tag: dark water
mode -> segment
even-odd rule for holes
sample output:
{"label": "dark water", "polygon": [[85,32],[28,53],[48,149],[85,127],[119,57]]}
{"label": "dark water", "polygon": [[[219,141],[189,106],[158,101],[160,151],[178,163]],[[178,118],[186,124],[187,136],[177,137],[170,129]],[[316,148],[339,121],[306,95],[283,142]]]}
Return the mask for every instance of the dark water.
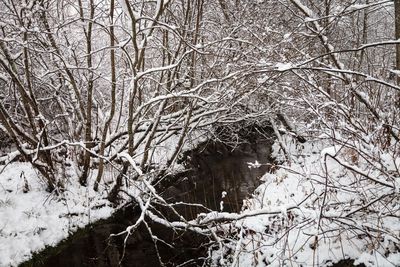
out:
{"label": "dark water", "polygon": [[[265,166],[258,168],[248,168],[248,162],[258,161],[262,163],[270,162],[271,147],[272,141],[264,139],[243,144],[234,149],[218,143],[201,144],[197,149],[187,152],[182,161],[188,170],[180,174],[165,177],[157,186],[164,197],[172,201],[179,201],[204,204],[208,209],[220,210],[221,192],[226,191],[226,196],[224,200],[224,211],[239,211],[243,200],[259,183],[259,179],[269,168]],[[146,227],[142,225],[128,240],[124,251],[123,240],[125,236],[110,238],[110,234],[123,231],[128,226],[134,224],[140,211],[132,207],[120,211],[111,219],[88,228],[73,236],[59,246],[36,257],[23,266],[52,266],[63,267],[94,266],[98,267],[109,266],[160,266],[160,262],[153,242]],[[157,242],[159,254],[165,266],[175,266],[192,259],[184,266],[201,266],[204,262],[203,257],[206,252],[206,246],[201,245],[208,240],[189,233],[182,233],[174,232],[156,224],[151,224],[153,234],[169,243],[173,249],[161,242]],[[176,208],[188,219],[195,218],[197,213],[206,211],[202,208],[185,206]]]}
{"label": "dark water", "polygon": [[[110,234],[122,231],[128,226],[134,223],[136,216],[132,216],[132,210],[128,209],[113,218],[115,222],[107,222],[88,230],[82,235],[72,240],[64,248],[48,258],[42,263],[32,265],[35,266],[63,266],[67,267],[80,266],[141,266],[161,266],[153,243],[146,228],[142,224],[133,235],[129,237],[124,251],[123,243],[125,236],[110,238]],[[195,247],[184,240],[190,240],[189,236],[184,239],[179,239],[179,243],[175,244],[178,239],[172,232],[156,224],[152,224],[152,230],[154,234],[170,243],[175,245],[174,249],[168,247],[162,244],[158,244],[158,249],[163,261],[166,266],[176,266],[176,264],[191,258],[195,259],[204,254],[204,250],[197,248],[197,243],[194,243]],[[201,264],[202,260],[200,259],[187,266],[197,266]]]}
{"label": "dark water", "polygon": [[[191,151],[185,155],[185,166],[188,171],[182,174],[167,178],[161,183],[164,197],[171,200],[194,203],[200,203],[213,210],[220,210],[220,203],[223,199],[223,211],[236,212],[240,211],[243,201],[260,183],[260,179],[262,175],[269,171],[269,166],[264,165],[257,168],[249,168],[249,163],[254,163],[256,160],[261,163],[268,163],[272,161],[270,157],[272,144],[267,140],[260,140],[250,144],[243,144],[234,149],[218,143],[208,143],[200,145],[196,150]],[[196,217],[197,213],[205,211],[201,209],[191,208],[184,211],[185,217],[191,219]],[[226,191],[226,195],[222,200],[222,192]]]}
{"label": "dark water", "polygon": [[[165,266],[177,266],[186,262],[183,266],[208,266],[204,260],[207,250],[207,239],[190,233],[174,232],[158,224],[150,224],[153,234],[159,238],[168,242],[170,246],[165,245],[161,242],[157,242],[158,253],[146,227],[142,223],[134,234],[130,236],[124,247],[124,236],[110,238],[110,235],[123,231],[128,226],[134,224],[141,211],[133,205],[120,210],[111,218],[80,230],[56,247],[48,249],[35,256],[32,260],[21,265],[22,266],[73,267],[85,266],[92,267],[121,266],[142,267],[152,267],[161,266],[158,254]],[[167,176],[159,182],[156,186],[165,198],[173,202],[179,202],[200,203],[212,210],[219,210],[222,190],[227,193],[224,199],[224,211],[239,211],[243,201],[259,184],[259,178],[270,169],[266,166],[258,168],[249,168],[248,163],[257,161],[261,163],[271,162],[271,140],[263,139],[240,145],[235,150],[219,143],[208,143],[202,144],[196,149],[185,153],[182,161],[187,170],[178,174]],[[205,208],[181,206],[177,206],[178,211],[188,219],[195,218],[199,212],[204,212]],[[353,267],[353,260],[344,260],[332,266],[337,267]],[[166,212],[164,216],[172,216]]]}

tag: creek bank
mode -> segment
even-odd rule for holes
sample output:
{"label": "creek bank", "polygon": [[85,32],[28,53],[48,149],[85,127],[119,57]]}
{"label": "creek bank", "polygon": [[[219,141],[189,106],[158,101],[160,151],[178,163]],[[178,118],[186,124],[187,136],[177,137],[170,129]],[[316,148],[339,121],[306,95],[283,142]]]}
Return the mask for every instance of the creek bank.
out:
{"label": "creek bank", "polygon": [[[216,210],[221,210],[221,198],[222,192],[226,192],[223,207],[223,211],[240,211],[243,200],[259,185],[259,178],[269,169],[264,166],[257,168],[249,168],[248,163],[261,162],[270,162],[271,149],[273,142],[272,138],[259,138],[241,144],[234,148],[230,147],[219,142],[209,142],[201,144],[195,149],[185,153],[182,158],[182,163],[188,171],[182,173],[165,177],[157,186],[162,195],[170,201],[203,204],[207,209]],[[141,225],[127,241],[125,248],[123,244],[124,236],[110,238],[110,234],[114,234],[125,230],[127,226],[134,224],[141,211],[136,207],[130,206],[116,212],[111,218],[98,222],[79,231],[53,248],[48,248],[20,266],[98,266],[158,266],[160,261],[149,233],[145,226]],[[206,239],[190,233],[177,233],[152,222],[151,227],[154,235],[172,245],[173,248],[166,245],[161,242],[157,242],[159,254],[166,266],[174,266],[187,261],[191,261],[185,266],[197,266],[203,263],[207,250]],[[204,208],[184,206],[178,210],[188,219],[193,218],[200,212],[204,212]]]}
{"label": "creek bank", "polygon": [[[185,166],[186,171],[165,177],[157,186],[162,196],[172,202],[200,203],[207,208],[183,206],[177,209],[188,219],[195,218],[198,213],[208,210],[221,210],[221,195],[224,190],[227,196],[223,199],[223,211],[236,212],[240,211],[242,202],[259,184],[259,179],[265,172],[269,171],[268,167],[250,168],[248,163],[258,162],[263,163],[272,162],[271,155],[272,139],[252,139],[251,142],[242,143],[234,149],[219,142],[209,142],[201,144],[195,149],[187,152],[182,156],[181,163]],[[44,251],[35,255],[32,260],[20,266],[66,266],[94,266],[98,267],[115,266],[147,266],[152,267],[160,265],[157,253],[149,233],[144,225],[140,226],[128,240],[124,249],[124,236],[110,238],[110,234],[114,234],[125,230],[127,226],[134,224],[141,212],[134,204],[117,211],[110,219],[99,221],[78,231],[55,247],[48,248]],[[170,247],[161,242],[157,242],[159,254],[166,266],[175,266],[187,262],[184,266],[203,266],[207,254],[208,244],[206,239],[188,232],[180,233],[174,232],[158,224],[152,223],[151,227],[154,235],[174,246]],[[354,260],[343,260],[331,265],[335,267],[354,267]],[[365,265],[357,265],[361,267]]]}

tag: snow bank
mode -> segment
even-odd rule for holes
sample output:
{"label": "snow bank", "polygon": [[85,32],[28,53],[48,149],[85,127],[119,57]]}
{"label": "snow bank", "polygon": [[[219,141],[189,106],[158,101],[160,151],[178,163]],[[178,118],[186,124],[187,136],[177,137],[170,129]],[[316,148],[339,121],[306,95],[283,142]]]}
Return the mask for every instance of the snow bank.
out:
{"label": "snow bank", "polygon": [[[33,253],[42,250],[47,246],[54,246],[77,230],[100,219],[109,218],[115,210],[107,199],[107,194],[112,185],[101,184],[99,192],[95,192],[92,188],[98,172],[93,169],[89,178],[87,187],[80,186],[79,179],[72,162],[70,167],[66,167],[65,190],[58,195],[45,192],[47,185],[35,171],[29,163],[16,162],[6,165],[0,165],[0,267],[7,266],[15,266],[22,262],[30,259]],[[178,136],[173,136],[159,143],[151,152],[152,162],[158,165],[164,164],[172,154],[178,141]],[[201,132],[192,133],[183,146],[183,150],[189,150],[206,139]],[[130,181],[130,185],[123,189],[130,195],[139,195],[144,186],[142,182]],[[143,153],[138,153],[134,159],[121,152],[120,157],[130,160],[140,174],[141,172],[135,164],[142,160]],[[104,182],[114,182],[117,174],[107,170],[103,177]],[[144,151],[143,145],[137,151]],[[177,169],[182,166],[173,166]]]}
{"label": "snow bank", "polygon": [[[276,172],[265,174],[262,178],[263,182],[255,191],[252,198],[245,201],[243,214],[251,213],[260,215],[243,218],[224,225],[226,236],[220,238],[226,242],[212,250],[213,264],[231,265],[233,262],[239,266],[329,266],[343,259],[356,259],[356,264],[363,263],[367,266],[400,266],[400,243],[399,202],[391,199],[399,197],[392,185],[393,181],[386,180],[381,184],[377,183],[383,180],[381,169],[372,167],[365,159],[355,158],[352,150],[323,141],[310,141],[304,144],[298,144],[288,136],[285,143],[292,158],[291,162],[281,165]],[[396,169],[399,160],[388,154],[379,153],[382,164],[388,171]],[[274,144],[274,155],[278,161],[284,162],[285,158],[278,144]],[[261,214],[260,210],[282,210],[279,214]],[[289,210],[288,207],[298,206]]]}
{"label": "snow bank", "polygon": [[66,191],[58,196],[45,192],[46,184],[40,182],[39,178],[29,163],[16,162],[5,167],[0,165],[0,170],[4,170],[0,175],[0,266],[15,266],[31,257],[33,252],[41,250],[48,246],[53,246],[67,237],[76,230],[100,219],[110,217],[113,211],[108,202],[104,199],[104,195],[96,193],[89,187],[80,187],[76,181],[66,183]]}

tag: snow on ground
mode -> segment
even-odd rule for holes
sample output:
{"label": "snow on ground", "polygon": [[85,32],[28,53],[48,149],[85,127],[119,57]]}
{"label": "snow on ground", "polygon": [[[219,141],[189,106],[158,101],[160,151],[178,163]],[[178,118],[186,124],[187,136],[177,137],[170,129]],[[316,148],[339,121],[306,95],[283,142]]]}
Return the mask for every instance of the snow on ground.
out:
{"label": "snow on ground", "polygon": [[[47,246],[54,246],[77,230],[100,219],[109,218],[115,210],[107,199],[107,193],[112,185],[101,184],[99,193],[92,189],[97,174],[96,170],[92,170],[87,187],[80,186],[77,173],[72,162],[70,167],[66,167],[67,181],[64,181],[66,190],[58,195],[45,192],[46,184],[35,171],[29,163],[15,162],[5,166],[0,164],[0,267],[7,266],[15,266],[24,261],[29,260],[33,253],[42,250]],[[164,141],[151,153],[152,161],[158,164],[164,163],[173,152],[172,148],[176,145],[178,136],[175,136]],[[196,146],[199,142],[204,141],[204,136],[199,133],[193,133],[185,144],[184,149],[190,149]],[[138,194],[138,188],[144,185],[131,183],[129,188],[124,188],[126,192],[132,195]],[[117,175],[111,170],[104,174],[103,180],[107,182],[113,181]],[[139,152],[135,159],[136,163],[140,163],[144,153]]]}
{"label": "snow on ground", "polygon": [[[66,191],[58,196],[45,191],[46,185],[40,181],[38,176],[29,163],[16,162],[5,167],[0,165],[0,170],[4,170],[0,175],[0,266],[15,266],[31,257],[33,252],[44,249],[46,245],[53,246],[81,227],[100,219],[109,217],[114,210],[105,199],[103,194],[98,194],[89,187],[78,186],[77,180],[66,184]],[[24,193],[26,187],[29,187],[29,191]]]}
{"label": "snow on ground", "polygon": [[[394,188],[384,185],[391,183],[381,177],[378,168],[373,168],[361,159],[355,158],[351,151],[320,140],[297,145],[292,139],[286,139],[286,147],[291,156],[292,162],[281,164],[275,173],[267,173],[262,178],[264,182],[256,190],[251,198],[244,201],[243,211],[240,215],[214,212],[203,220],[221,217],[233,219],[232,224],[218,227],[218,232],[225,228],[225,239],[212,253],[213,263],[225,266],[328,266],[342,259],[351,258],[370,266],[400,266],[399,241],[400,225],[399,220],[399,203],[395,201],[387,202],[388,206],[382,206],[382,201],[387,199],[387,195],[398,197],[398,176],[395,180]],[[74,171],[69,170],[68,181],[65,181],[65,191],[58,196],[44,191],[46,185],[28,163],[15,162],[5,166],[0,166],[0,266],[14,266],[30,258],[33,252],[42,250],[48,245],[53,246],[81,227],[102,218],[108,218],[114,210],[106,199],[106,187],[102,186],[103,193],[94,192],[90,183],[88,187],[79,187],[78,176]],[[372,148],[359,148],[371,151],[372,155],[379,155],[382,169],[389,174],[399,168],[400,160],[392,155],[376,151]],[[174,140],[161,144],[153,154],[155,162],[161,163],[167,159],[166,155],[171,152]],[[369,202],[375,202],[368,206],[372,210],[383,209],[379,212],[361,213],[356,210]],[[285,158],[276,143],[274,149],[274,156],[283,162]],[[382,184],[371,183],[371,179],[362,179],[362,173]],[[261,166],[264,162],[256,162],[248,166],[252,168]],[[96,176],[95,170],[87,181],[92,182]],[[135,194],[135,186],[128,189],[130,194]],[[380,233],[369,230],[379,227]],[[134,159],[140,163],[140,156]]]}
{"label": "snow on ground", "polygon": [[[293,162],[282,164],[276,172],[265,174],[262,178],[263,182],[255,191],[252,198],[245,200],[242,215],[261,214],[234,221],[224,226],[225,232],[225,241],[212,251],[215,265],[232,266],[329,266],[342,259],[356,259],[356,264],[363,263],[367,266],[400,266],[399,240],[400,236],[399,207],[397,188],[377,185],[356,172],[367,174],[373,179],[387,183],[379,175],[378,171],[360,159],[354,163],[351,152],[322,140],[310,141],[305,144],[298,144],[290,139],[286,139],[286,145]],[[381,154],[383,165],[393,170],[395,164],[399,165],[399,160],[387,154]],[[274,156],[282,163],[285,159],[279,145],[274,144]],[[331,157],[334,157],[356,170],[350,171]],[[362,206],[368,204],[369,212],[363,212]],[[385,202],[387,194],[395,200]],[[230,217],[221,213],[213,216]],[[381,201],[372,202],[380,198]],[[220,225],[217,231],[221,232]],[[253,167],[255,163],[248,166]]]}

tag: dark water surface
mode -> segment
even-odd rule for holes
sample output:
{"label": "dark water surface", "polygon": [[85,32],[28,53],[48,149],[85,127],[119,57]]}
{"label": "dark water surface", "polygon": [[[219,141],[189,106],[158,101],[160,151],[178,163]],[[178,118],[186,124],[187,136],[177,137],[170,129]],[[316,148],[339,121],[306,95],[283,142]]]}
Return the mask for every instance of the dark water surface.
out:
{"label": "dark water surface", "polygon": [[[220,210],[221,193],[226,190],[224,201],[224,211],[240,211],[243,199],[259,185],[259,178],[268,171],[268,167],[248,168],[248,162],[258,161],[262,163],[270,162],[270,158],[272,141],[264,139],[238,146],[234,150],[220,143],[201,144],[197,149],[187,152],[182,162],[188,170],[180,174],[168,177],[157,185],[165,198],[171,201],[180,201],[202,204],[211,210]],[[134,224],[140,212],[137,208],[130,207],[116,213],[114,217],[80,231],[45,255],[39,255],[23,266],[73,267],[84,266],[94,266],[98,267],[109,266],[145,266],[154,267],[160,265],[154,244],[145,226],[141,225],[137,231],[128,239],[124,252],[123,240],[125,236],[110,238],[110,234],[121,232],[128,226]],[[179,233],[173,232],[160,225],[152,224],[152,233],[175,247],[173,249],[157,241],[159,253],[166,266],[176,266],[189,260],[194,260],[184,266],[201,266],[203,262],[203,257],[206,253],[206,248],[200,245],[205,241],[201,237],[188,233]],[[195,218],[197,213],[206,211],[202,208],[193,208],[183,207],[178,210],[188,219]]]}
{"label": "dark water surface", "polygon": [[[272,141],[264,139],[240,145],[235,150],[219,143],[202,144],[194,150],[186,153],[183,162],[188,171],[164,178],[157,186],[164,197],[172,202],[176,201],[199,203],[213,210],[219,210],[222,190],[227,193],[224,199],[224,211],[240,211],[243,199],[259,185],[259,178],[270,169],[266,166],[258,168],[249,168],[248,163],[257,161],[261,163],[273,162],[270,157]],[[124,251],[124,236],[110,238],[110,234],[114,234],[125,230],[127,226],[134,224],[140,213],[140,209],[131,206],[117,212],[112,218],[95,224],[79,231],[56,247],[47,250],[37,255],[30,261],[20,266],[73,267],[87,266],[92,267],[121,266],[142,267],[155,267],[160,265],[154,244],[145,226],[141,225],[128,240]],[[171,244],[173,248],[165,245],[161,242],[157,242],[159,254],[165,266],[178,266],[183,263],[189,261],[185,266],[202,266],[207,251],[206,240],[199,236],[189,233],[177,233],[157,224],[150,224],[153,234]],[[205,212],[203,208],[183,207],[177,209],[188,219],[195,218],[199,212]],[[345,260],[333,265],[335,267],[347,267],[354,266],[352,260]]]}

